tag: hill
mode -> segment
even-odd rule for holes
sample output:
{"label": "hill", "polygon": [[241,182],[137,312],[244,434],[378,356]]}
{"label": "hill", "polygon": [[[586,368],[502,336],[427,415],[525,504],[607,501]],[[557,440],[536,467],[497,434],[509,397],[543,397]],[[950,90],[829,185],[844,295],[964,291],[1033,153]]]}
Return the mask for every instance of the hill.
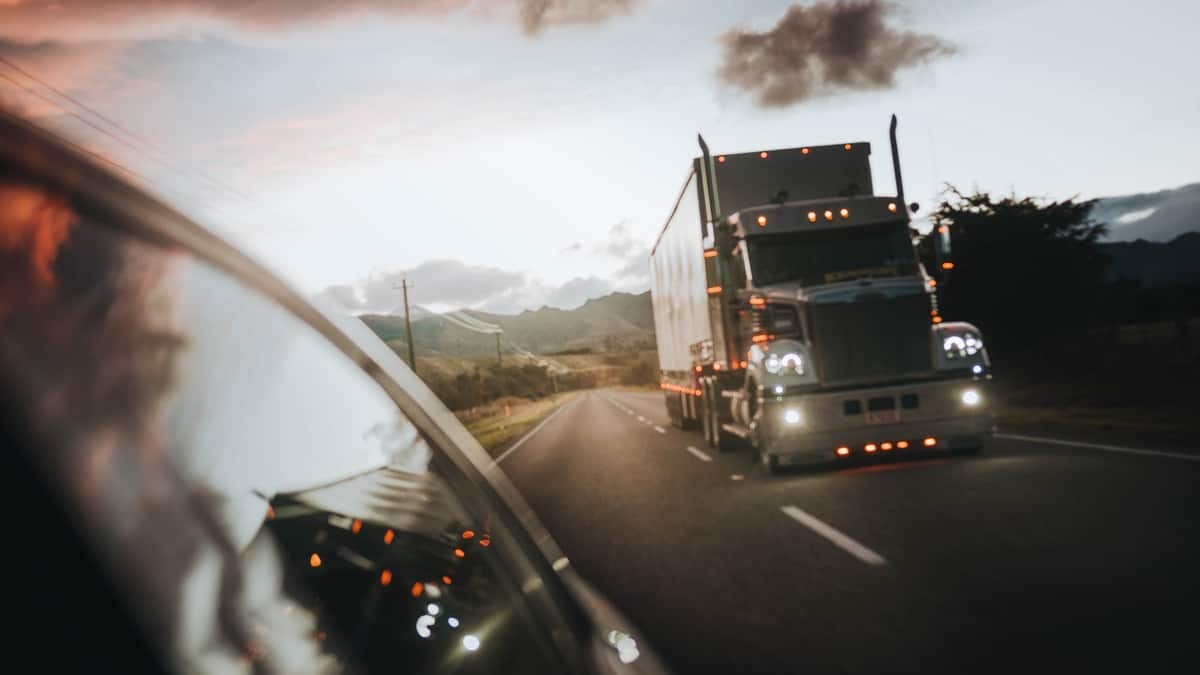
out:
{"label": "hill", "polygon": [[1107,273],[1108,282],[1133,282],[1138,286],[1149,288],[1200,284],[1200,232],[1193,231],[1178,236],[1166,243],[1139,240],[1130,242],[1112,242],[1101,244],[1100,248],[1112,261]]}
{"label": "hill", "polygon": [[[426,316],[412,321],[416,350],[423,355],[463,356],[495,354],[496,336],[480,331],[479,323],[496,325],[503,331],[502,348],[505,353],[528,351],[541,354],[569,351],[579,352],[653,348],[654,328],[649,291],[640,294],[616,293],[590,300],[576,309],[567,310],[545,307],[515,315],[503,315],[469,310],[443,315]],[[359,317],[374,331],[395,348],[406,347],[404,316],[367,314]]]}
{"label": "hill", "polygon": [[1135,241],[1139,239],[1163,243],[1168,242],[1189,231],[1200,231],[1200,183],[1193,183],[1182,187],[1155,192],[1103,198],[1098,201],[1092,213],[1093,219],[1109,224],[1108,241]]}

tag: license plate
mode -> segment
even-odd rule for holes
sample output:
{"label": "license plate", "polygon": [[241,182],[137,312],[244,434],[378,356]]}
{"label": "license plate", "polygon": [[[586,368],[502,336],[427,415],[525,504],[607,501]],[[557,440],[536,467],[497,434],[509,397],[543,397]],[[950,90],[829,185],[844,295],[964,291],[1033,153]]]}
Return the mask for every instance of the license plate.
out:
{"label": "license plate", "polygon": [[885,424],[898,423],[900,419],[898,410],[893,409],[891,410],[867,411],[865,415],[866,422],[870,424]]}

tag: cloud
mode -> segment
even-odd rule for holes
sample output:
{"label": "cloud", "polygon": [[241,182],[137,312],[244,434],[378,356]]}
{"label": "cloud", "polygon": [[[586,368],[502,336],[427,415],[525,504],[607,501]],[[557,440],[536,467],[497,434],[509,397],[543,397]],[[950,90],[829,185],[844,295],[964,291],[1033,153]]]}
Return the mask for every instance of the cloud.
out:
{"label": "cloud", "polygon": [[475,8],[480,16],[490,14],[499,4],[501,12],[518,19],[526,34],[534,34],[553,26],[599,22],[630,12],[640,0],[257,0],[250,2],[235,0],[89,0],[85,2],[63,2],[59,0],[0,0],[0,38],[29,42],[48,40],[87,41],[113,38],[139,40],[178,36],[182,31],[219,27],[261,32],[273,32],[363,15],[394,17],[439,16]]}
{"label": "cloud", "polygon": [[649,271],[648,262],[650,247],[643,241],[632,234],[629,220],[622,220],[610,228],[607,240],[593,246],[593,252],[611,257],[621,262],[621,266],[615,272],[615,278],[622,282],[621,287],[625,289],[646,287],[649,281]]}
{"label": "cloud", "polygon": [[514,314],[524,310],[548,306],[569,309],[579,306],[589,299],[610,293],[614,289],[612,282],[598,277],[576,277],[559,286],[553,286],[525,274],[492,267],[471,265],[455,260],[442,259],[428,261],[409,269],[373,273],[356,283],[331,285],[316,295],[318,299],[356,314],[371,313],[399,314],[403,312],[403,291],[400,281],[408,279],[410,310],[415,311],[415,307],[430,307],[438,311],[467,308],[500,313]]}
{"label": "cloud", "polygon": [[520,0],[520,15],[522,26],[527,34],[535,34],[548,27],[563,25],[603,22],[616,16],[630,13],[641,0]]}
{"label": "cloud", "polygon": [[824,0],[812,5],[793,4],[774,27],[764,33],[737,27],[720,37],[724,47],[723,62],[718,71],[719,78],[727,85],[754,95],[762,107],[782,107],[843,92],[888,89],[894,87],[897,72],[956,52],[955,47],[936,36],[897,29],[886,23],[893,6],[881,0]]}
{"label": "cloud", "polygon": [[561,252],[565,254],[571,254],[578,253],[582,250],[583,246],[581,242],[575,242],[561,249]]}

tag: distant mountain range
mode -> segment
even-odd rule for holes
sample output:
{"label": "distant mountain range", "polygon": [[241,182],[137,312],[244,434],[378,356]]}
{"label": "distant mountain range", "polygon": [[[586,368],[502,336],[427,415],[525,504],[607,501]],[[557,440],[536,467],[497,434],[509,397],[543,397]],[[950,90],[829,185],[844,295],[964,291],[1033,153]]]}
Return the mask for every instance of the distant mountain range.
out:
{"label": "distant mountain range", "polygon": [[[503,353],[527,351],[539,354],[581,350],[603,351],[619,348],[654,348],[654,326],[649,291],[640,294],[616,293],[590,300],[572,311],[546,307],[513,316],[466,310],[445,315],[427,314],[412,321],[416,350],[426,355],[462,356],[495,353],[496,337],[486,329],[495,325],[502,331],[501,344]],[[404,316],[367,314],[359,317],[387,342],[397,347],[405,345]]]}
{"label": "distant mountain range", "polygon": [[[496,339],[492,326],[500,329],[503,353],[527,351],[543,355],[566,351],[604,351],[623,347],[654,348],[654,325],[649,291],[640,294],[616,293],[590,300],[572,311],[546,307],[513,316],[466,310],[441,315],[419,307],[413,307],[413,329],[418,353],[429,356],[467,356],[495,353]],[[1146,288],[1200,283],[1200,182],[1169,190],[1099,199],[1092,215],[1098,221],[1108,223],[1111,229],[1101,248],[1112,260],[1107,280],[1131,280]],[[403,314],[398,311],[381,315],[366,314],[360,318],[380,336],[402,352],[406,345]]]}
{"label": "distant mountain range", "polygon": [[1200,230],[1200,183],[1194,183],[1177,188],[1153,192],[1103,198],[1099,199],[1091,214],[1094,219],[1109,225],[1108,241],[1134,241],[1142,239],[1152,242],[1168,242],[1183,234]]}

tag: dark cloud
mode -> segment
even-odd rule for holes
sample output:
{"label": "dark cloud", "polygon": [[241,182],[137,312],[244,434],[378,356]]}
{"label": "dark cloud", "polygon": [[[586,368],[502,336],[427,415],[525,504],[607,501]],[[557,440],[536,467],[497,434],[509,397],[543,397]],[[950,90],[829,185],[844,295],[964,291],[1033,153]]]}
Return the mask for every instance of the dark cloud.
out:
{"label": "dark cloud", "polygon": [[26,42],[46,40],[86,41],[111,38],[143,39],[176,35],[182,30],[220,25],[252,31],[275,31],[354,16],[371,15],[399,17],[441,15],[466,10],[477,10],[481,16],[498,13],[517,17],[526,33],[533,34],[552,26],[599,22],[631,11],[640,0],[257,0],[250,2],[243,0],[93,0],[70,2],[59,0],[22,0],[15,2],[0,1],[0,37]]}
{"label": "dark cloud", "polygon": [[520,15],[523,28],[529,34],[535,34],[548,27],[560,25],[603,22],[615,16],[630,13],[641,0],[520,0]]}
{"label": "dark cloud", "polygon": [[887,24],[893,6],[880,0],[828,0],[807,6],[792,5],[776,25],[764,33],[738,27],[723,34],[724,56],[718,75],[724,83],[755,95],[758,103],[765,107],[782,107],[814,98],[850,91],[889,89],[894,86],[897,71],[955,53],[955,47],[936,36],[899,29]]}

